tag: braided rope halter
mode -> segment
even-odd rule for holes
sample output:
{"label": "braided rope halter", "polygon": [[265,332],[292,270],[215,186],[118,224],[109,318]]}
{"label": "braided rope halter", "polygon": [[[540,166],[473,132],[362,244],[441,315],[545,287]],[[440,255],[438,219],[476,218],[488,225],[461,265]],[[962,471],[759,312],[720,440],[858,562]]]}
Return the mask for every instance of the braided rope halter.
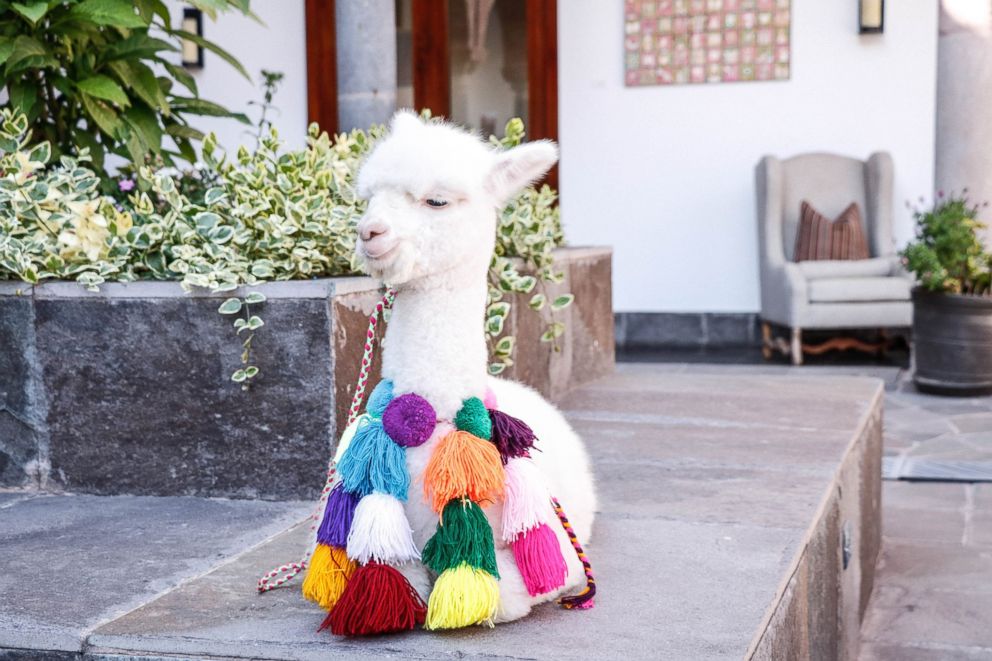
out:
{"label": "braided rope halter", "polygon": [[[396,295],[396,290],[388,289],[370,314],[363,354],[355,391],[349,411],[347,424],[351,425],[359,418],[367,387],[376,341],[376,332],[379,320],[384,311],[391,309]],[[558,604],[567,609],[588,609],[593,607],[596,593],[596,584],[591,565],[559,501],[552,496],[554,510],[566,533],[573,548],[582,564],[587,581],[586,586],[578,595],[559,597]],[[312,543],[300,561],[284,564],[269,571],[258,580],[257,592],[264,593],[284,585],[305,570],[314,550]],[[310,531],[314,532],[319,525],[337,473],[333,455],[328,465],[326,481],[314,511],[309,518],[311,522]]]}
{"label": "braided rope halter", "polygon": [[[349,411],[347,424],[350,425],[359,417],[367,386],[376,341],[375,336],[380,317],[385,310],[391,309],[397,292],[393,289],[388,289],[382,298],[376,305],[370,316],[359,374],[355,391]],[[260,594],[281,586],[294,578],[304,570],[313,552],[312,544],[300,561],[284,564],[267,572],[258,580],[257,589]],[[319,525],[336,473],[333,454],[328,466],[326,481],[314,511],[309,518],[311,522],[310,531],[315,531]]]}

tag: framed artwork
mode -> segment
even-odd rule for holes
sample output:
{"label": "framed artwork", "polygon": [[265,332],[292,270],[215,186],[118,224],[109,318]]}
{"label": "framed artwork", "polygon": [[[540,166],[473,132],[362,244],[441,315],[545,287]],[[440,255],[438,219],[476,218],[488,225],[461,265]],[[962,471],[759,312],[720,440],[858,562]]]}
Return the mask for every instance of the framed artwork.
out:
{"label": "framed artwork", "polygon": [[790,76],[791,0],[624,0],[625,17],[624,26],[625,85],[630,86],[788,80]]}

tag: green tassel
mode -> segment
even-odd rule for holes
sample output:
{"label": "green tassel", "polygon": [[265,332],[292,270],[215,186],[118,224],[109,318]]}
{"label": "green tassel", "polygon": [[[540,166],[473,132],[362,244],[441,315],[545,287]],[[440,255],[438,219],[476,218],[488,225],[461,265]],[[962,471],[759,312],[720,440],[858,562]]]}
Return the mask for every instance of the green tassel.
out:
{"label": "green tassel", "polygon": [[499,578],[496,561],[493,534],[489,523],[481,508],[469,499],[452,499],[445,507],[435,533],[425,546],[422,553],[423,562],[435,572],[440,574],[444,571],[466,563],[471,566],[485,571],[495,577]]}
{"label": "green tassel", "polygon": [[485,440],[492,440],[492,423],[487,409],[482,401],[476,397],[472,397],[463,401],[463,406],[457,413],[454,421],[457,429],[465,431]]}

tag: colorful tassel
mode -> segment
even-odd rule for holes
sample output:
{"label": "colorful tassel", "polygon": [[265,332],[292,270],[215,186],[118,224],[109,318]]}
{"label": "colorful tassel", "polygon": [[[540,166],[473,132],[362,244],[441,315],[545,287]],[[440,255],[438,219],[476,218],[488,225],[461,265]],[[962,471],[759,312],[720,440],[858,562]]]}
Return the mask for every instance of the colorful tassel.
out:
{"label": "colorful tassel", "polygon": [[435,410],[427,400],[413,393],[399,396],[391,401],[383,413],[382,420],[384,428],[391,439],[399,445],[406,447],[416,447],[427,441],[431,436],[437,424],[437,418]]}
{"label": "colorful tassel", "polygon": [[476,502],[494,499],[502,495],[503,489],[504,472],[499,453],[494,445],[465,431],[453,431],[444,437],[434,451],[424,473],[424,490],[435,511],[440,513],[450,500],[465,496]]}
{"label": "colorful tassel", "polygon": [[476,624],[483,624],[491,627],[499,605],[499,588],[496,578],[483,570],[464,564],[445,571],[438,577],[429,599],[425,627],[430,630],[459,628]]}
{"label": "colorful tassel", "polygon": [[536,465],[528,458],[513,458],[505,466],[505,486],[501,536],[504,541],[508,543],[514,540],[521,533],[553,520],[554,514],[549,493],[544,483],[544,479]]}
{"label": "colorful tassel", "polygon": [[487,385],[483,399],[484,404],[486,408],[490,410],[494,410],[498,408],[498,401],[494,391],[489,387]]}
{"label": "colorful tassel", "polygon": [[348,425],[342,434],[335,450],[334,460],[334,464],[337,465],[349,447],[358,429],[368,423],[371,418],[366,414],[362,414]]}
{"label": "colorful tassel", "polygon": [[407,499],[410,480],[406,465],[405,449],[392,441],[385,431],[381,422],[377,420],[370,420],[358,429],[352,442],[339,463],[337,468],[346,490],[364,496],[375,491],[392,495],[402,501]]}
{"label": "colorful tassel", "polygon": [[451,500],[444,509],[435,533],[424,547],[422,555],[424,564],[438,574],[464,563],[476,568],[481,569],[498,578],[499,574],[496,561],[492,529],[482,509],[475,503],[467,499]]}
{"label": "colorful tassel", "polygon": [[325,610],[331,610],[340,598],[356,568],[356,564],[348,558],[343,548],[318,544],[308,563],[307,572],[302,585],[302,593],[305,598],[318,604]]}
{"label": "colorful tassel", "polygon": [[370,394],[368,400],[366,407],[367,413],[377,418],[382,417],[386,408],[394,397],[394,388],[391,380],[386,379],[379,382]]}
{"label": "colorful tassel", "polygon": [[533,596],[551,592],[564,586],[567,574],[567,569],[557,537],[547,524],[541,525],[520,535],[511,545],[515,560],[529,594]]}
{"label": "colorful tassel", "polygon": [[531,427],[518,418],[497,410],[489,410],[489,416],[491,421],[492,433],[491,440],[499,449],[504,464],[514,457],[528,457],[536,441],[536,437]]}
{"label": "colorful tassel", "polygon": [[457,429],[468,432],[482,439],[489,440],[492,434],[492,424],[489,417],[489,413],[482,401],[477,396],[463,400],[462,407],[455,416],[454,422]]}
{"label": "colorful tassel", "polygon": [[362,498],[358,503],[347,539],[347,551],[348,557],[362,564],[372,561],[399,564],[420,559],[420,555],[412,538],[412,531],[401,502],[388,494],[374,493]]}
{"label": "colorful tassel", "polygon": [[334,635],[352,636],[371,635],[411,630],[424,623],[427,609],[423,601],[404,576],[393,567],[374,562],[356,569],[334,608],[324,620],[319,630],[329,628]]}
{"label": "colorful tassel", "polygon": [[317,541],[322,544],[344,548],[347,543],[348,533],[351,527],[355,509],[359,501],[359,496],[345,490],[342,483],[338,483],[328,496],[323,518],[317,533]]}

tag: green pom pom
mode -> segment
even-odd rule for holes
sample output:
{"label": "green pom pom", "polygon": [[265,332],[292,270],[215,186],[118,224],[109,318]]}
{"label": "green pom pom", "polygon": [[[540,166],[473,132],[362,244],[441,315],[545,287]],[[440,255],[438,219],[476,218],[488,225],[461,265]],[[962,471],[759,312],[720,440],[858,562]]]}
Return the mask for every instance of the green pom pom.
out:
{"label": "green pom pom", "polygon": [[492,423],[487,409],[482,401],[476,397],[472,397],[463,401],[463,405],[456,415],[455,424],[459,430],[465,431],[485,440],[491,440],[492,434]]}
{"label": "green pom pom", "polygon": [[451,500],[445,507],[435,533],[426,544],[422,553],[423,562],[435,572],[439,574],[448,569],[454,568],[464,563],[484,571],[499,579],[496,561],[493,534],[489,523],[480,506],[466,498]]}

